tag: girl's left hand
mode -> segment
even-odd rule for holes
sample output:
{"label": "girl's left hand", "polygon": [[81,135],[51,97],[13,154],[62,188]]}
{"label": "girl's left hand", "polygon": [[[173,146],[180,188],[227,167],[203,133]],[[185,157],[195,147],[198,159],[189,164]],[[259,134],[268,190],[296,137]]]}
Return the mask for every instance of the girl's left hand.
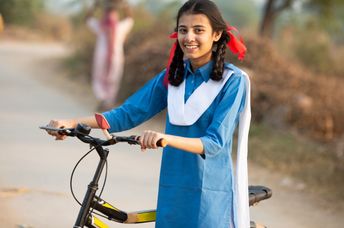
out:
{"label": "girl's left hand", "polygon": [[156,149],[158,148],[157,144],[158,140],[162,138],[166,138],[164,134],[157,132],[149,130],[145,130],[142,135],[141,135],[139,140],[141,145],[141,150],[144,151],[147,149]]}

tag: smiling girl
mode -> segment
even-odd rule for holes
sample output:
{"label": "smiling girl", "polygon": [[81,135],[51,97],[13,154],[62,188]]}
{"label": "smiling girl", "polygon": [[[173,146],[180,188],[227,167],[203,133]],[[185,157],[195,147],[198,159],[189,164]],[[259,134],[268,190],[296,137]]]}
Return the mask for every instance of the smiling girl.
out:
{"label": "smiling girl", "polygon": [[[169,227],[174,228],[208,228],[249,227],[247,172],[247,142],[250,119],[250,93],[248,76],[233,64],[225,63],[225,53],[228,46],[233,53],[239,55],[239,59],[243,58],[246,50],[245,46],[231,33],[233,28],[226,25],[216,5],[211,0],[189,0],[180,9],[177,16],[176,32],[170,36],[177,39],[172,49],[168,67],[151,80],[141,89],[129,98],[119,107],[103,113],[110,126],[109,132],[118,132],[133,128],[167,108],[166,126],[165,133],[148,130],[143,132],[140,138],[142,150],[157,148],[155,143],[163,137],[169,145],[163,149],[159,187],[156,227],[161,228]],[[55,127],[75,127],[77,123],[85,123],[97,129],[97,123],[94,117],[87,117],[68,120],[52,120],[48,126]],[[233,134],[239,122],[239,131],[236,178],[234,178],[231,154],[233,141]],[[58,139],[64,139],[64,137],[53,132],[48,132]]]}

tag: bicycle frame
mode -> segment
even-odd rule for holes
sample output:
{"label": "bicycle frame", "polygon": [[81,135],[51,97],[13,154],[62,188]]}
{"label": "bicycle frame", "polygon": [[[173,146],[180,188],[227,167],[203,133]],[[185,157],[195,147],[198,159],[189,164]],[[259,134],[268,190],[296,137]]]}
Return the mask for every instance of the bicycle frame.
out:
{"label": "bicycle frame", "polygon": [[85,226],[91,228],[104,228],[109,227],[95,216],[90,214],[90,210],[96,210],[107,216],[109,220],[111,220],[122,223],[134,224],[135,223],[144,223],[151,222],[155,221],[156,217],[156,210],[139,211],[137,212],[127,213],[118,209],[95,195],[98,188],[98,183],[100,178],[108,156],[110,150],[102,148],[101,144],[95,143],[91,145],[94,146],[100,158],[93,178],[88,187],[87,191],[85,195],[76,221],[73,227],[76,228],[82,228]]}
{"label": "bicycle frame", "polygon": [[[156,219],[156,210],[146,210],[128,213],[121,210],[115,207],[109,203],[97,196],[95,194],[98,189],[98,182],[106,162],[107,157],[109,153],[108,149],[104,149],[101,145],[95,145],[97,151],[100,158],[97,168],[94,175],[93,179],[88,186],[88,189],[86,193],[81,207],[79,213],[78,217],[75,223],[74,228],[82,228],[85,226],[89,228],[108,228],[109,226],[101,221],[101,220],[89,212],[92,210],[96,210],[106,216],[108,220],[117,222],[121,223],[132,224],[154,222]],[[265,187],[261,186],[249,186],[250,198],[250,202],[249,203],[251,207],[256,204],[260,201],[271,197],[271,190]],[[256,223],[251,220],[250,225],[251,228],[264,228],[265,226]]]}
{"label": "bicycle frame", "polygon": [[[100,158],[95,172],[93,178],[88,187],[79,211],[77,218],[73,227],[76,228],[82,228],[86,227],[91,228],[108,228],[108,226],[91,213],[95,210],[106,216],[108,220],[129,224],[154,222],[156,219],[156,210],[147,210],[127,213],[111,205],[96,195],[98,188],[98,183],[106,163],[109,152],[109,150],[103,146],[113,145],[119,142],[126,142],[130,144],[139,144],[137,136],[121,137],[112,135],[110,139],[106,140],[103,140],[89,136],[90,131],[91,129],[85,125],[80,124],[74,129],[59,129],[47,127],[39,127],[42,129],[50,131],[58,131],[59,133],[74,137],[75,136],[84,143],[90,144],[97,152]],[[249,186],[249,206],[255,205],[260,201],[271,197],[272,193],[270,189],[263,186]],[[263,226],[251,221],[250,228],[263,228],[266,226]],[[163,146],[164,142],[160,139],[156,145]]]}

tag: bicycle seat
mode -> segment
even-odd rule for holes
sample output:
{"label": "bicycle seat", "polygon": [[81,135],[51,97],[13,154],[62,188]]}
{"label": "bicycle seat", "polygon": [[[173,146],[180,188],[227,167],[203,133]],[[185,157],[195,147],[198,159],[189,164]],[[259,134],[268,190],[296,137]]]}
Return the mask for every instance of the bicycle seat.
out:
{"label": "bicycle seat", "polygon": [[264,186],[249,186],[249,206],[250,206],[254,205],[263,200],[270,198],[272,195],[272,190]]}

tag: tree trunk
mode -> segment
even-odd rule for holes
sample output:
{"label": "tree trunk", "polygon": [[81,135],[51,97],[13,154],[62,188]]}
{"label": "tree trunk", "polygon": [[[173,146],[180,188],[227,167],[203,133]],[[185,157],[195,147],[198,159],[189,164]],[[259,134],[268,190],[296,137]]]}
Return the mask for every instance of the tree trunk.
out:
{"label": "tree trunk", "polygon": [[272,38],[273,34],[274,26],[277,16],[284,10],[290,7],[293,0],[286,0],[282,1],[278,7],[276,4],[277,0],[267,0],[265,4],[263,15],[263,18],[261,23],[260,30],[259,32],[261,36]]}
{"label": "tree trunk", "polygon": [[275,19],[274,2],[274,0],[267,0],[267,1],[265,4],[263,15],[263,17],[260,28],[260,35],[262,36],[271,38],[273,34],[273,27]]}

